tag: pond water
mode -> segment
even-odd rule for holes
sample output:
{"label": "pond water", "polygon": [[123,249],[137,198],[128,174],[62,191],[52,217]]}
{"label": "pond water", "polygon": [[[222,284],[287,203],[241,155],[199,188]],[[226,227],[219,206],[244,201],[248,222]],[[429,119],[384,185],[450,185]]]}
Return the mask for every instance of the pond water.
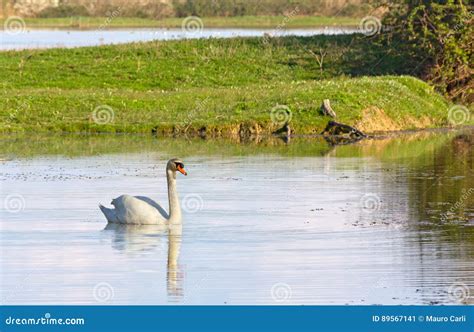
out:
{"label": "pond water", "polygon": [[[1,296],[2,304],[457,304],[474,302],[474,130],[462,132],[426,132],[362,141],[357,144],[333,147],[320,138],[296,138],[288,143],[275,139],[249,142],[162,139],[140,136],[1,136]],[[178,190],[183,210],[183,225],[169,232],[153,227],[108,227],[97,203],[108,205],[111,199],[122,194],[147,195],[167,206],[166,183],[164,169],[167,160],[177,155],[184,160],[189,175],[178,177]]]}
{"label": "pond water", "polygon": [[11,34],[4,30],[0,30],[0,50],[13,50],[43,48],[70,47],[93,46],[109,44],[116,44],[145,41],[160,40],[192,39],[197,38],[222,38],[245,37],[262,37],[266,33],[275,36],[295,35],[293,36],[329,35],[355,33],[358,30],[351,28],[328,28],[317,29],[283,29],[279,30],[271,29],[240,29],[236,28],[224,29],[204,29],[190,32],[180,29],[142,29],[92,30],[26,30],[20,33]]}

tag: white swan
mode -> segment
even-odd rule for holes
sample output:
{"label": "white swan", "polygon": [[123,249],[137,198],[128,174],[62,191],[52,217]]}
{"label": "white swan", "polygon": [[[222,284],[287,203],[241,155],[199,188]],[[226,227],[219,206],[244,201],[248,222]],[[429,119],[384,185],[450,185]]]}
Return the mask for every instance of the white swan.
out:
{"label": "white swan", "polygon": [[176,186],[176,172],[178,171],[184,175],[187,175],[182,161],[176,158],[168,160],[166,171],[168,188],[169,210],[169,214],[156,202],[147,197],[137,196],[123,195],[112,200],[111,204],[116,208],[113,209],[107,208],[100,204],[98,205],[109,223],[153,225],[161,225],[179,223],[181,222],[181,211]]}

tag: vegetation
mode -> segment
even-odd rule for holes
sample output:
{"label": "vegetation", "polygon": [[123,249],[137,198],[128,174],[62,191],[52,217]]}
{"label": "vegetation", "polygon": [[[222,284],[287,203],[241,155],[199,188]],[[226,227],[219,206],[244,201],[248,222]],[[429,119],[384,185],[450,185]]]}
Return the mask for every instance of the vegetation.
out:
{"label": "vegetation", "polygon": [[[370,60],[370,41],[363,37],[341,36],[336,37],[320,36],[308,38],[296,37],[270,38],[266,44],[259,38],[215,39],[141,43],[112,46],[8,52],[0,53],[0,80],[3,85],[1,95],[0,130],[4,132],[32,131],[60,131],[162,133],[166,134],[187,133],[192,134],[204,128],[206,134],[232,136],[243,130],[269,132],[283,125],[282,121],[272,118],[272,109],[286,104],[291,111],[291,125],[295,133],[320,133],[329,119],[318,112],[323,98],[330,99],[340,121],[365,128],[369,131],[418,128],[447,125],[449,103],[426,84],[412,77],[398,76],[364,77],[375,70],[358,62],[361,50]],[[374,71],[389,74],[399,65],[396,60],[384,63]],[[96,120],[94,110],[113,112],[113,119]],[[323,67],[317,60],[321,50],[326,53]],[[378,125],[364,127],[367,122]]]}
{"label": "vegetation", "polygon": [[[187,130],[192,134],[204,127],[210,135],[227,136],[238,133],[242,124],[249,123],[249,127],[256,123],[268,130],[276,130],[285,123],[272,123],[271,110],[278,105],[287,105],[292,112],[292,127],[296,133],[319,133],[329,120],[319,114],[319,106],[323,98],[331,98],[340,120],[349,124],[355,124],[363,119],[363,111],[372,107],[380,107],[388,117],[402,129],[447,125],[446,115],[447,105],[444,100],[432,92],[426,84],[409,77],[384,77],[377,78],[341,79],[328,81],[260,84],[241,87],[213,88],[187,88],[182,91],[168,92],[159,90],[139,91],[124,89],[36,89],[4,90],[1,97],[4,101],[0,130],[7,131],[133,132],[148,133],[155,131],[166,134],[172,134],[177,130]],[[94,109],[104,110],[104,120],[94,120]],[[379,127],[380,131],[392,129]]]}
{"label": "vegetation", "polygon": [[184,17],[194,15],[204,17],[259,16],[267,15],[272,16],[283,15],[296,9],[302,15],[341,16],[364,17],[371,9],[369,1],[363,0],[300,0],[296,1],[282,0],[221,0],[217,1],[201,0],[171,0],[167,1],[143,0],[115,0],[88,2],[77,0],[60,0],[58,7],[49,7],[38,13],[38,17],[65,17],[79,14],[86,16],[106,16],[110,13],[119,9],[122,17],[136,17],[156,19],[168,17]]}
{"label": "vegetation", "polygon": [[407,66],[413,68],[414,74],[430,82],[449,97],[455,99],[470,103],[474,101],[473,89],[474,85],[472,63],[473,65],[474,21],[474,7],[466,0],[430,1],[426,0],[406,1],[391,1],[390,10],[383,21],[384,25],[391,28],[389,32],[381,35],[383,42],[394,52],[407,59]]}
{"label": "vegetation", "polygon": [[[276,82],[310,81],[348,76],[401,75],[405,74],[402,68],[402,58],[387,56],[369,39],[362,36],[343,35],[339,36],[291,37],[261,39],[257,38],[208,39],[194,39],[175,41],[163,41],[66,49],[12,51],[0,53],[0,79],[5,88],[16,88],[117,89],[129,88],[135,90],[160,89],[166,91],[182,90],[189,88],[229,88],[254,84],[265,84]],[[319,63],[322,52],[324,57],[322,67]]]}
{"label": "vegetation", "polygon": [[68,5],[61,5],[57,7],[48,7],[40,12],[37,16],[41,18],[48,18],[52,17],[57,18],[62,18],[60,17],[68,18],[82,16],[89,16],[88,10],[84,6],[76,5],[78,6]]}
{"label": "vegetation", "polygon": [[[157,20],[146,18],[138,18],[115,16],[105,17],[65,16],[50,18],[26,18],[25,22],[27,29],[50,28],[71,28],[88,29],[107,28],[105,29],[118,28],[181,28],[183,23],[183,18],[166,18]],[[220,17],[201,17],[203,28],[233,27],[246,28],[262,28],[275,29],[285,21],[285,28],[310,28],[330,26],[349,26],[354,27],[359,24],[359,19],[355,18],[342,16],[334,17],[312,16],[294,16],[289,19],[281,15],[279,16],[256,16]],[[0,23],[3,27],[4,20],[0,19]]]}
{"label": "vegetation", "polygon": [[280,0],[225,0],[212,2],[208,0],[172,0],[174,11],[177,16],[183,17],[191,15],[206,16],[233,16],[256,15],[279,15],[296,10],[303,15],[312,15],[316,14],[333,16],[337,15],[348,16],[363,17],[370,11],[371,7],[367,1],[355,1],[303,0],[296,1]]}

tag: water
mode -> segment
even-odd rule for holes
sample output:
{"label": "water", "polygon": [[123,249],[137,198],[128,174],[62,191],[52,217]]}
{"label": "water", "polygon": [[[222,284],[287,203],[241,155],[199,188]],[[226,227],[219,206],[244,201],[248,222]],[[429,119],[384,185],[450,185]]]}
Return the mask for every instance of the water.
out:
{"label": "water", "polygon": [[[4,304],[349,304],[446,304],[473,303],[474,285],[474,155],[473,151],[474,131],[411,134],[389,139],[366,140],[353,145],[331,147],[320,138],[296,138],[288,144],[278,140],[243,143],[219,141],[156,139],[140,136],[104,136],[22,137],[2,136],[1,141],[1,269],[1,299]],[[171,233],[153,226],[120,228],[108,226],[96,205],[100,202],[107,205],[112,198],[124,193],[150,196],[167,206],[164,161],[179,155],[184,161],[189,175],[178,177],[178,189],[184,214],[182,229],[174,228]]]}
{"label": "water", "polygon": [[27,30],[18,34],[12,34],[5,31],[0,31],[0,50],[13,50],[43,48],[93,46],[108,44],[116,44],[145,41],[160,40],[167,40],[203,38],[221,38],[244,37],[262,37],[266,33],[276,36],[294,35],[295,36],[307,36],[324,34],[326,35],[345,34],[357,32],[357,29],[343,28],[299,29],[283,29],[279,30],[271,29],[240,29],[236,28],[226,29],[203,29],[199,31],[191,32],[187,32],[180,29],[138,29],[103,30]]}

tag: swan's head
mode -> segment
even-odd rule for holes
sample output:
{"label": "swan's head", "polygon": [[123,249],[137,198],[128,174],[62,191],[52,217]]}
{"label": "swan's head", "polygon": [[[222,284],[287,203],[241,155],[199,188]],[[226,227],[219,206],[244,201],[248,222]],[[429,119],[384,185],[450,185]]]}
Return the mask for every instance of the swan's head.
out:
{"label": "swan's head", "polygon": [[183,175],[187,175],[187,172],[185,171],[183,162],[178,158],[174,158],[169,160],[167,165],[167,169],[173,171],[173,172],[177,172],[177,171],[183,174]]}

